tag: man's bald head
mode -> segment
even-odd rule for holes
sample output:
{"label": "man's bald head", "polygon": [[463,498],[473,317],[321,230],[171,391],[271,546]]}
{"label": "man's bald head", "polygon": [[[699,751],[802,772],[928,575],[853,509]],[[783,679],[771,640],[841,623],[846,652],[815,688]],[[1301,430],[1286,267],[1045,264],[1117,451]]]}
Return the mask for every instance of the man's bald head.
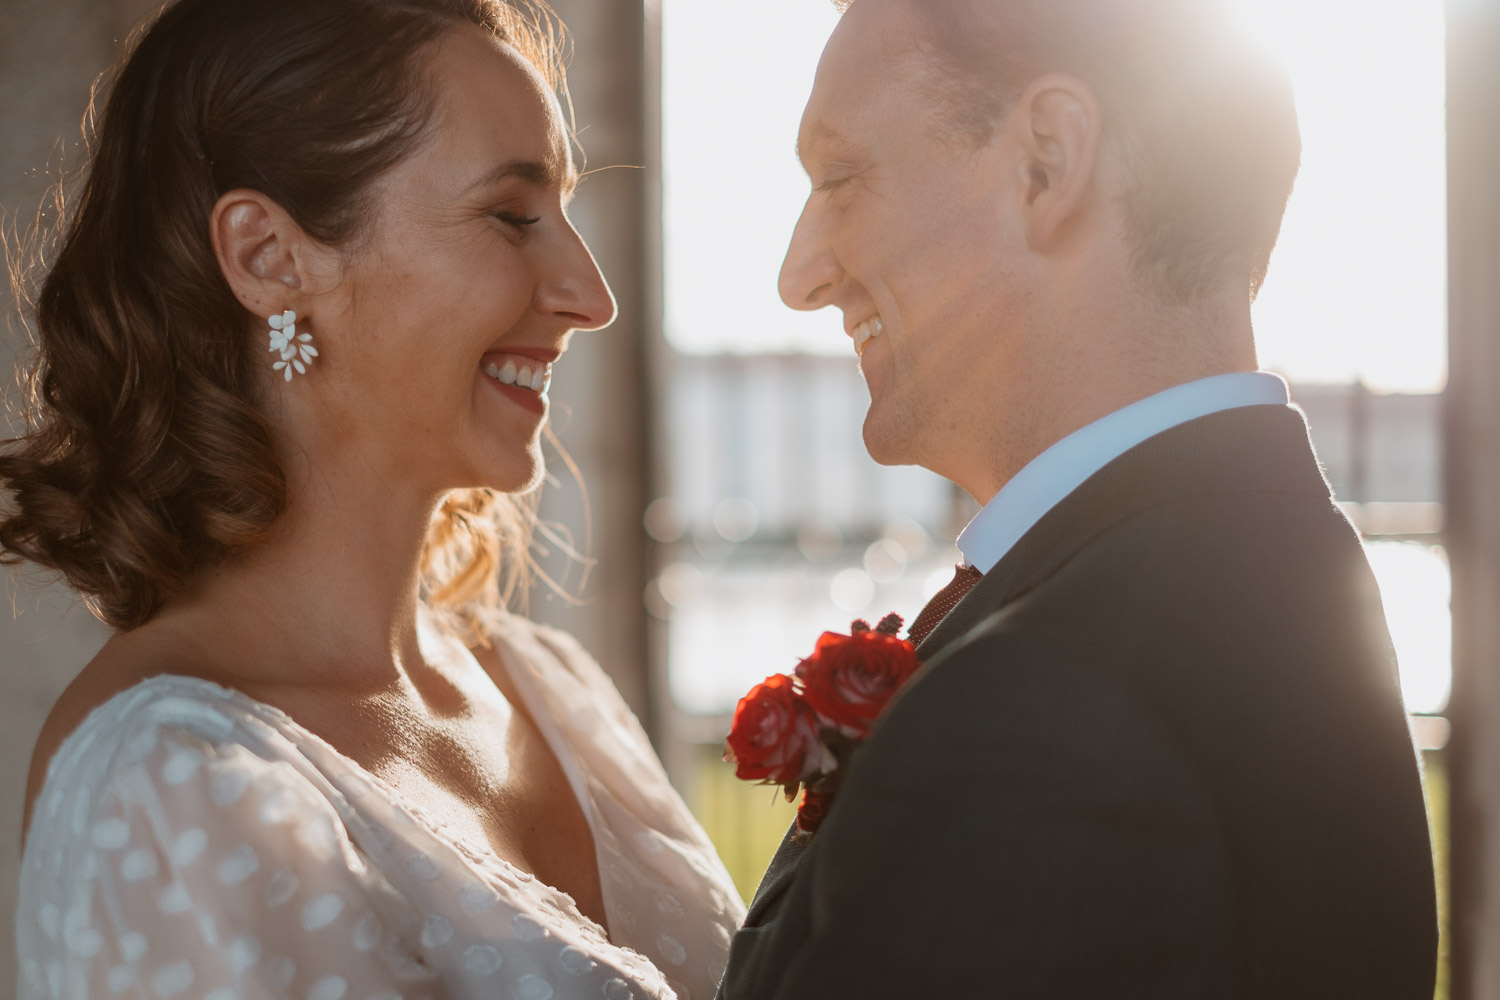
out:
{"label": "man's bald head", "polygon": [[1227,273],[1244,278],[1252,295],[1261,284],[1300,162],[1301,144],[1291,86],[1280,66],[1248,42],[1218,0],[835,0],[842,11],[859,2],[905,3],[920,31],[911,40],[914,62],[933,104],[935,127],[955,141],[984,145],[1029,82],[1047,72],[1067,72],[1090,84],[1104,109],[1106,138],[1127,173],[1128,189],[1121,204],[1136,270],[1161,293],[1183,303]]}

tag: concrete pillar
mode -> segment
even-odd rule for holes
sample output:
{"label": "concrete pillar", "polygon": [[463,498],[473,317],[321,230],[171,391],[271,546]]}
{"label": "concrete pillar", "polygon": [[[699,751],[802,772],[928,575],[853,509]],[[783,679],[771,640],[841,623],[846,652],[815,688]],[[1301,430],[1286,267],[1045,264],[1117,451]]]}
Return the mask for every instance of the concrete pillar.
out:
{"label": "concrete pillar", "polygon": [[[587,522],[593,564],[577,605],[547,596],[546,587],[536,587],[531,604],[532,616],[572,632],[600,661],[650,729],[659,713],[649,694],[647,625],[641,596],[649,579],[650,548],[641,523],[652,481],[650,358],[660,330],[660,215],[655,154],[654,56],[649,50],[655,22],[641,0],[552,0],[576,41],[569,77],[579,134],[588,172],[571,210],[576,225],[591,247],[619,302],[619,319],[605,332],[578,335],[559,366],[551,392],[558,436],[584,474],[589,509],[559,463],[549,462],[561,485],[544,493],[542,517],[561,522],[581,538]],[[566,568],[554,557],[546,565],[555,572]],[[576,566],[568,579],[580,579]]]}
{"label": "concrete pillar", "polygon": [[1450,232],[1450,383],[1447,395],[1447,542],[1453,576],[1454,678],[1451,705],[1451,918],[1452,998],[1470,1000],[1500,996],[1500,279],[1500,195],[1494,180],[1500,173],[1500,0],[1449,0],[1448,101]]}

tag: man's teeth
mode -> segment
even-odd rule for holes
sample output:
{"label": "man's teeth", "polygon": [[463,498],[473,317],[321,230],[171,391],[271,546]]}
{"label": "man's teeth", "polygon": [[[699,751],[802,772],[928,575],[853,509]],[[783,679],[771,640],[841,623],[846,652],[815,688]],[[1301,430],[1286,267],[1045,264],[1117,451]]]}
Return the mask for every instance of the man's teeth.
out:
{"label": "man's teeth", "polygon": [[546,392],[551,383],[553,367],[551,363],[535,362],[522,362],[518,365],[516,361],[508,360],[502,365],[492,361],[487,363],[483,370],[490,377],[504,384],[513,385],[539,393]]}
{"label": "man's teeth", "polygon": [[858,324],[851,333],[856,354],[861,356],[869,341],[883,334],[884,330],[883,320],[877,316]]}

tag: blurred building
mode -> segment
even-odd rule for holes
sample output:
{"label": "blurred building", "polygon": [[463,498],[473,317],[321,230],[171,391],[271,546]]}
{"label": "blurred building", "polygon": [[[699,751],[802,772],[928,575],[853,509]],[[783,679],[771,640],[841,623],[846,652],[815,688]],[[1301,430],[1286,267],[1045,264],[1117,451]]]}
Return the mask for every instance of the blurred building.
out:
{"label": "blurred building", "polygon": [[[646,529],[660,544],[661,571],[647,592],[648,609],[668,623],[667,672],[681,734],[717,740],[736,699],[767,674],[787,669],[823,629],[843,629],[854,615],[879,617],[892,610],[910,618],[949,576],[958,557],[953,540],[978,506],[953,485],[918,467],[880,467],[864,452],[859,434],[869,398],[854,359],[796,355],[677,355],[666,382],[668,477],[646,515]],[[1372,540],[1403,540],[1430,547],[1441,528],[1441,395],[1375,395],[1357,386],[1293,386],[1293,397],[1308,416],[1315,445],[1345,510]]]}

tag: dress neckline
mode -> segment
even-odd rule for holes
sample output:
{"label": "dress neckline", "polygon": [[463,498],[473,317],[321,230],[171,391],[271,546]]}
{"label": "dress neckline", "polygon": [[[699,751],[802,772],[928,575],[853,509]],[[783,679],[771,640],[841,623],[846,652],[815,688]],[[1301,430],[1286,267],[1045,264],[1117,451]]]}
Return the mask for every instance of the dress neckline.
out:
{"label": "dress neckline", "polygon": [[[498,873],[553,897],[554,905],[609,948],[636,956],[636,951],[615,943],[605,928],[582,912],[573,896],[495,853],[487,844],[478,846],[420,807],[407,802],[398,790],[291,717],[287,712],[238,689],[190,674],[160,673],[141,679],[93,708],[57,748],[50,761],[38,801],[42,800],[61,762],[78,744],[86,748],[93,742],[92,725],[111,708],[149,688],[196,687],[211,691],[275,728],[300,748],[305,743],[317,748],[346,770],[350,777],[380,796],[382,802],[405,817],[411,824],[474,867],[487,882]],[[521,678],[502,654],[497,656],[500,666],[514,682],[524,708],[542,731],[543,737],[569,779],[593,839],[596,868],[607,919],[610,907],[604,884],[600,834],[596,811],[583,782],[576,755],[558,730],[549,713],[538,714],[532,707],[537,695],[529,677]],[[459,639],[433,630],[437,639],[462,651],[486,677],[490,674]],[[342,788],[338,789],[348,808],[358,815]],[[513,645],[491,633],[491,644]],[[314,761],[309,761],[320,773],[324,769]]]}

